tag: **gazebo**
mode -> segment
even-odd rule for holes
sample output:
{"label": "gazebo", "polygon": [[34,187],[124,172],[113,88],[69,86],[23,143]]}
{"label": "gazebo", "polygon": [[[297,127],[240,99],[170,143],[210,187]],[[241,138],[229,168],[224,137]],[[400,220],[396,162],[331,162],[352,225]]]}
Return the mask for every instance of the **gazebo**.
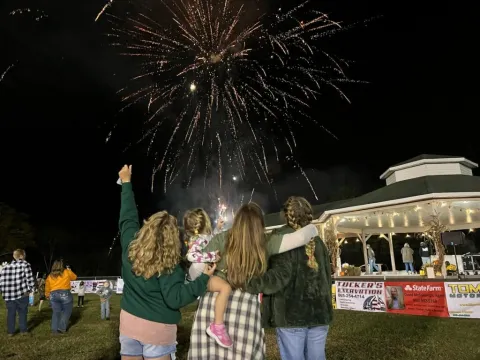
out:
{"label": "gazebo", "polygon": [[[377,235],[388,240],[392,266],[392,272],[396,272],[392,235],[396,234],[427,233],[431,230],[432,220],[444,226],[447,231],[468,229],[480,227],[480,177],[473,176],[472,169],[477,168],[477,164],[463,157],[457,156],[421,155],[388,168],[379,178],[386,180],[386,186],[353,199],[315,206],[315,221],[319,226],[324,241],[338,246],[345,238],[355,236],[362,242],[365,263],[368,263],[366,244],[371,235]],[[280,226],[278,222],[274,225],[274,214],[267,216],[267,230]]]}

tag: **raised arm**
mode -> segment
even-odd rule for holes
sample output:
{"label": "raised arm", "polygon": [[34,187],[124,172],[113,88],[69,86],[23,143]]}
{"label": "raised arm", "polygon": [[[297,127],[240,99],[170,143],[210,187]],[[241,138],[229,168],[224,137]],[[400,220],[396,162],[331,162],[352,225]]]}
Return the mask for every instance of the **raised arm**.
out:
{"label": "raised arm", "polygon": [[172,274],[168,275],[161,275],[159,279],[161,290],[165,303],[169,308],[177,310],[195,301],[198,297],[203,295],[206,292],[209,276],[205,274],[200,275],[197,279],[189,283],[185,284],[185,274],[181,267],[177,266]]}
{"label": "raised arm", "polygon": [[69,268],[66,268],[65,271],[66,271],[68,276],[70,280],[71,281],[75,281],[77,279],[77,275]]}
{"label": "raised arm", "polygon": [[293,269],[291,256],[288,254],[282,254],[271,257],[270,266],[266,273],[262,276],[251,280],[246,287],[246,291],[253,294],[260,293],[267,295],[273,294],[283,289],[290,281],[293,275]]}
{"label": "raised arm", "polygon": [[119,172],[120,178],[122,181],[121,206],[119,224],[122,252],[127,250],[131,242],[140,228],[138,213],[134,197],[131,181],[131,166],[125,165]]}
{"label": "raised arm", "polygon": [[318,231],[315,225],[310,224],[292,233],[283,235],[275,233],[268,235],[267,248],[269,255],[272,255],[286,252],[293,249],[306,245],[313,237],[318,236]]}

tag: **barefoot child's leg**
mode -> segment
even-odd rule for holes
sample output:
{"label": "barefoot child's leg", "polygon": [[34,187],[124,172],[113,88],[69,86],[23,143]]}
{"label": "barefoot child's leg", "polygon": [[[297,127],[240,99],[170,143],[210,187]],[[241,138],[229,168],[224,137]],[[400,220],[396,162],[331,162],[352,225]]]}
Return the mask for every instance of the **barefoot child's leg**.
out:
{"label": "barefoot child's leg", "polygon": [[220,325],[224,323],[224,316],[226,309],[228,300],[231,293],[231,287],[226,281],[221,278],[216,276],[212,276],[208,282],[208,286],[207,287],[209,292],[217,292],[218,294],[216,298],[215,305],[215,317],[214,321],[216,325]]}
{"label": "barefoot child's leg", "polygon": [[232,290],[229,284],[224,280],[216,276],[212,276],[208,282],[208,291],[213,292],[217,292],[218,294],[216,298],[214,311],[215,315],[214,324],[211,324],[207,329],[207,334],[216,340],[216,341],[220,346],[228,348],[232,346],[232,342],[224,326],[224,316],[231,291]]}

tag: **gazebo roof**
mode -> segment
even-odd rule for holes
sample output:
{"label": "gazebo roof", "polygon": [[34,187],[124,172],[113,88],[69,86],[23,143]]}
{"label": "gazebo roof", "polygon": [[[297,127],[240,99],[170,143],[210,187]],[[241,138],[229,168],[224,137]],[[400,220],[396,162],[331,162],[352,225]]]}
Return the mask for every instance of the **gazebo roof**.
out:
{"label": "gazebo roof", "polygon": [[392,166],[387,169],[379,178],[387,180],[387,185],[397,182],[417,177],[432,175],[472,175],[471,169],[479,167],[477,166],[479,165],[461,156],[455,156],[435,155],[423,154]]}
{"label": "gazebo roof", "polygon": [[460,156],[454,156],[444,155],[426,154],[422,154],[405,161],[403,161],[392,166],[393,167],[395,167],[403,165],[422,160],[430,160],[447,159],[451,159],[458,158],[460,159],[464,157]]}
{"label": "gazebo roof", "polygon": [[[480,193],[480,177],[460,175],[438,175],[436,176],[430,176],[415,178],[391,184],[347,201],[342,201],[341,208],[349,208],[369,204],[382,203],[394,200],[413,197],[430,194],[453,193],[469,193],[473,192]],[[338,205],[335,209],[339,209]]]}
{"label": "gazebo roof", "polygon": [[[428,197],[428,194],[444,194],[451,198],[453,194],[457,194],[460,199],[464,193],[466,197],[470,193],[480,193],[480,177],[460,175],[438,175],[415,178],[388,185],[355,198],[326,203],[313,206],[315,220],[316,219],[326,220],[327,213],[334,213],[338,211],[355,211],[355,208],[371,205],[370,208],[388,206],[388,203],[396,200],[405,199],[418,197],[424,196]],[[267,228],[283,225],[285,222],[280,212],[265,215],[265,223]]]}

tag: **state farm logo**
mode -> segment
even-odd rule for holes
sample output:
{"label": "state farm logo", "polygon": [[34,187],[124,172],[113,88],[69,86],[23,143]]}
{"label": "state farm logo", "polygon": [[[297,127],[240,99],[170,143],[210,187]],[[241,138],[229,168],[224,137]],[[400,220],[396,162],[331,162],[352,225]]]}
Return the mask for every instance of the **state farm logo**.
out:
{"label": "state farm logo", "polygon": [[440,286],[424,285],[416,285],[410,286],[412,285],[406,285],[404,288],[405,291],[442,291],[444,287]]}

